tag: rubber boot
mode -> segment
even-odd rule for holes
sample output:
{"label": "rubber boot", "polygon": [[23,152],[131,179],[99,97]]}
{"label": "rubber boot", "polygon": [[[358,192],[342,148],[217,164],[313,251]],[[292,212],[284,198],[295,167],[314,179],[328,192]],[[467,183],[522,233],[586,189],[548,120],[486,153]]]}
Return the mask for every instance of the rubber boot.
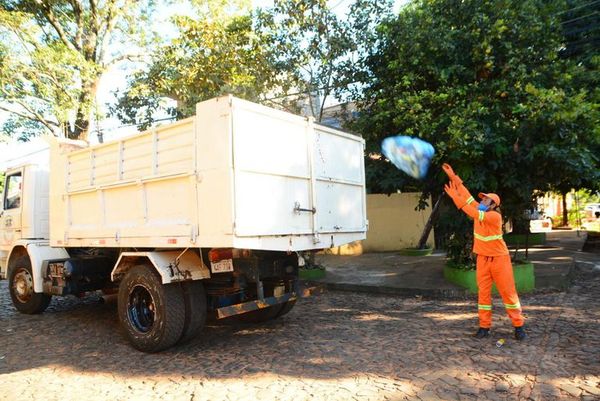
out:
{"label": "rubber boot", "polygon": [[526,339],[527,337],[527,335],[525,331],[524,326],[520,326],[522,327],[515,327],[515,331],[514,335],[516,340],[521,341]]}
{"label": "rubber boot", "polygon": [[485,338],[490,336],[490,329],[488,328],[482,328],[480,327],[476,333],[472,336],[478,339],[480,339]]}

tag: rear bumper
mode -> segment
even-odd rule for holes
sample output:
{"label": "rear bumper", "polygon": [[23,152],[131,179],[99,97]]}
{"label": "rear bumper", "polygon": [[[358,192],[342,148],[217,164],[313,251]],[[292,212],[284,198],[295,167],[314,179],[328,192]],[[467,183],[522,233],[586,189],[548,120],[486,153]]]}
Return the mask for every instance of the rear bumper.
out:
{"label": "rear bumper", "polygon": [[283,294],[279,296],[267,297],[262,300],[253,300],[238,304],[218,308],[215,310],[217,319],[221,319],[261,309],[288,302],[295,301],[300,298],[305,298],[316,295],[322,294],[324,291],[324,286],[304,285],[296,285],[295,291],[290,293]]}
{"label": "rear bumper", "polygon": [[216,309],[218,319],[221,319],[257,310],[266,308],[291,301],[294,301],[298,298],[296,293],[288,293],[280,296],[267,297],[262,300],[255,300]]}

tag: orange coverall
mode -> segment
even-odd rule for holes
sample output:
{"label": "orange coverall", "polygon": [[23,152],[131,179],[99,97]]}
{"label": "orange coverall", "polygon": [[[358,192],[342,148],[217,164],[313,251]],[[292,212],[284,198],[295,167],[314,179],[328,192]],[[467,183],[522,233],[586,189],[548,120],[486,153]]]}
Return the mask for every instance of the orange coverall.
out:
{"label": "orange coverall", "polygon": [[492,286],[494,282],[502,298],[507,313],[514,327],[520,327],[524,325],[524,321],[518,295],[515,286],[512,265],[507,246],[502,237],[502,215],[496,211],[482,211],[478,209],[479,204],[471,195],[457,175],[451,181],[458,191],[449,194],[457,207],[474,220],[474,238],[473,253],[477,254],[476,271],[478,290],[478,315],[481,328],[490,328],[492,321]]}

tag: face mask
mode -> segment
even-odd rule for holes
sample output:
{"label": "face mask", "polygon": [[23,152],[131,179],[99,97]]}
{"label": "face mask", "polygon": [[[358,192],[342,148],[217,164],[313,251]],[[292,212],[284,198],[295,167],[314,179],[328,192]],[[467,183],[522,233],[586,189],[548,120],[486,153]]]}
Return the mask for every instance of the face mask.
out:
{"label": "face mask", "polygon": [[483,205],[485,204],[480,203],[478,207],[478,210],[482,211],[486,212],[485,211],[489,210],[489,206]]}

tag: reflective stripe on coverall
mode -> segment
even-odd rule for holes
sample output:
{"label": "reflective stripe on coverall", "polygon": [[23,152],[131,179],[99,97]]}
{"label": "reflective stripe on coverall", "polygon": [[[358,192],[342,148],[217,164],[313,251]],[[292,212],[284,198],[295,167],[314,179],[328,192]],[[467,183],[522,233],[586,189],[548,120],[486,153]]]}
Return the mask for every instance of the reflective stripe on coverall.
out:
{"label": "reflective stripe on coverall", "polygon": [[481,328],[491,328],[492,304],[492,283],[494,283],[503,300],[506,311],[511,320],[514,327],[521,327],[524,323],[521,307],[515,286],[512,266],[508,249],[502,237],[502,218],[499,212],[493,211],[482,211],[478,210],[479,203],[474,200],[459,178],[459,199],[453,199],[458,208],[474,219],[474,241],[473,252],[477,254],[477,269],[476,274],[478,289],[478,313]]}

